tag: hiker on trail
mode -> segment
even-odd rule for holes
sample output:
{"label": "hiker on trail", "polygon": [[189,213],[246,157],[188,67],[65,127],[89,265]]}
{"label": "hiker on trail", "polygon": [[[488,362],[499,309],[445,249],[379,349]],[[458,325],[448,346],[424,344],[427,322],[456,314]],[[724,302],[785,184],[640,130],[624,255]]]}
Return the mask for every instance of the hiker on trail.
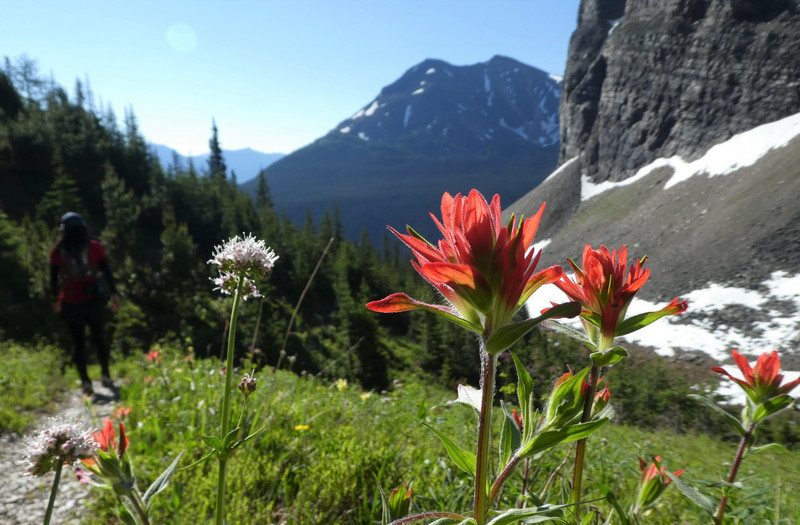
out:
{"label": "hiker on trail", "polygon": [[[119,307],[119,299],[104,247],[98,241],[90,240],[86,223],[78,213],[70,212],[62,216],[59,237],[50,250],[50,294],[56,299],[55,310],[66,323],[72,343],[72,356],[80,377],[84,395],[94,395],[93,386],[87,372],[86,329],[88,324],[97,353],[101,368],[103,387],[114,388],[109,369],[110,351],[105,337],[104,306],[110,298],[112,311],[116,312]],[[59,278],[61,282],[60,293],[57,287]]]}

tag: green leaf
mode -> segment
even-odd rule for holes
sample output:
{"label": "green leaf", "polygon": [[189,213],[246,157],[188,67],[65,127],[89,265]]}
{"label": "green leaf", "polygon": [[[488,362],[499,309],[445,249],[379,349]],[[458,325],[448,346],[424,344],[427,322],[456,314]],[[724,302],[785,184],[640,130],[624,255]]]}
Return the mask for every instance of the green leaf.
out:
{"label": "green leaf", "polygon": [[445,447],[449,457],[456,465],[460,469],[474,478],[476,475],[476,468],[477,460],[475,454],[465,451],[459,447],[447,436],[430,425],[424,424],[435,433]]}
{"label": "green leaf", "polygon": [[542,514],[555,512],[570,506],[569,504],[555,505],[550,505],[546,504],[538,507],[509,509],[494,517],[487,525],[510,525],[522,522],[529,523],[540,523],[564,517],[560,513],[555,516],[541,516]]}
{"label": "green leaf", "polygon": [[775,449],[787,452],[789,451],[783,446],[777,443],[770,443],[760,446],[756,447],[752,447],[744,457],[746,458],[754,454],[765,451]]}
{"label": "green leaf", "polygon": [[161,492],[166,488],[184,452],[182,451],[173,461],[159,476],[150,486],[145,493],[142,498],[147,510],[149,511],[152,497]]}
{"label": "green leaf", "polygon": [[623,348],[618,346],[606,352],[593,352],[590,356],[595,367],[600,368],[614,364],[629,356],[629,353]]}
{"label": "green leaf", "polygon": [[572,425],[564,429],[552,431],[546,431],[534,437],[531,441],[524,445],[517,455],[524,459],[545,451],[557,445],[574,441],[581,439],[590,435],[604,425],[608,420],[608,418],[603,418],[593,421]]}
{"label": "green leaf", "polygon": [[693,503],[705,511],[711,516],[715,516],[717,504],[713,499],[703,494],[693,487],[680,480],[680,478],[665,470],[665,473],[673,482],[678,489]]}
{"label": "green leaf", "polygon": [[631,317],[625,320],[617,326],[615,333],[615,337],[623,336],[638,330],[674,312],[675,311],[670,312],[669,310],[658,310],[660,311],[642,313]]}
{"label": "green leaf", "polygon": [[206,461],[213,455],[217,452],[213,450],[200,459],[191,464],[184,467],[179,468],[178,471],[188,470]]}
{"label": "green leaf", "polygon": [[515,354],[510,352],[515,364],[518,379],[517,384],[517,391],[520,408],[523,418],[523,440],[532,435],[535,429],[535,423],[532,418],[533,414],[532,383],[532,378]]}
{"label": "green leaf", "polygon": [[266,424],[258,430],[249,435],[243,439],[237,442],[233,445],[232,449],[235,449],[256,437],[266,429],[267,425]]}
{"label": "green leaf", "polygon": [[378,489],[381,501],[382,506],[381,525],[388,525],[390,517],[387,497],[381,485],[377,475],[372,471],[372,475],[375,481],[375,483]]}
{"label": "green leaf", "polygon": [[611,489],[599,482],[595,482],[595,485],[605,494],[605,498],[616,512],[619,517],[618,520],[621,525],[630,525],[631,521],[626,512],[619,503]]}
{"label": "green leaf", "polygon": [[120,520],[124,525],[137,525],[136,521],[129,509],[123,504],[119,503],[115,513]]}
{"label": "green leaf", "polygon": [[226,451],[228,451],[235,447],[236,439],[238,435],[241,428],[240,427],[236,427],[228,433],[225,437],[223,441],[223,445]]}
{"label": "green leaf", "polygon": [[202,438],[206,444],[207,444],[218,454],[223,451],[223,442],[218,437],[214,436],[202,436]]}
{"label": "green leaf", "polygon": [[542,323],[543,326],[547,328],[577,340],[591,350],[596,350],[596,346],[586,335],[583,331],[575,329],[553,320],[547,320]]}
{"label": "green leaf", "polygon": [[580,313],[580,304],[576,302],[569,302],[552,307],[539,317],[532,318],[522,321],[505,325],[492,332],[486,343],[486,351],[491,355],[495,355],[500,353],[510,347],[541,322],[556,317],[574,317]]}
{"label": "green leaf", "polygon": [[760,404],[755,410],[752,419],[753,421],[757,422],[770,416],[789,406],[792,402],[792,398],[785,394],[774,398],[769,399]]}
{"label": "green leaf", "polygon": [[707,406],[725,418],[736,430],[740,435],[744,436],[746,432],[741,422],[734,416],[726,411],[710,400],[702,396],[695,394],[688,394],[688,397],[696,400]]}
{"label": "green leaf", "polygon": [[520,446],[520,433],[515,421],[513,420],[513,416],[506,411],[505,404],[501,404],[504,416],[499,445],[499,449],[498,476],[510,460],[514,451]]}

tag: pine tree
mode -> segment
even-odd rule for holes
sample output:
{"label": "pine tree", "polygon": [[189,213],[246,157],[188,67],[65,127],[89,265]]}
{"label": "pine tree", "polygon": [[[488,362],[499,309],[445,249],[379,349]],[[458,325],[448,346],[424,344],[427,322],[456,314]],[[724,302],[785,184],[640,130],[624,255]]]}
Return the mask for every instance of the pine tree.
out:
{"label": "pine tree", "polygon": [[218,136],[218,130],[215,122],[212,118],[212,136],[209,142],[210,155],[207,162],[209,178],[216,179],[225,180],[226,176],[227,168],[219,141]]}
{"label": "pine tree", "polygon": [[126,190],[125,183],[118,176],[114,168],[110,163],[105,163],[106,174],[102,184],[103,205],[106,218],[106,227],[99,237],[108,251],[112,261],[120,265],[124,262],[134,245],[136,233],[136,224],[141,210],[136,197],[130,190]]}
{"label": "pine tree", "polygon": [[266,176],[266,169],[261,169],[257,176],[257,187],[255,195],[256,199],[256,205],[259,211],[261,211],[265,208],[272,208],[273,204]]}
{"label": "pine tree", "polygon": [[60,168],[59,171],[51,187],[45,194],[37,206],[36,215],[38,219],[43,221],[50,226],[55,226],[59,224],[60,218],[65,212],[72,211],[81,214],[85,214],[84,207],[79,194],[78,187],[75,181]]}

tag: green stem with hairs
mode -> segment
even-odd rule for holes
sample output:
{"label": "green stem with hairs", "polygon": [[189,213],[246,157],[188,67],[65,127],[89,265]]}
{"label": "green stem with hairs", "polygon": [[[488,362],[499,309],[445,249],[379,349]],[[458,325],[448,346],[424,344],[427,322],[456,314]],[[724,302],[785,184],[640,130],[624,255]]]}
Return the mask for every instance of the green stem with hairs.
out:
{"label": "green stem with hairs", "polygon": [[55,472],[55,477],[52,486],[47,507],[46,512],[44,519],[44,525],[49,525],[51,518],[54,506],[54,504],[60,480],[63,465],[63,461],[59,458],[59,460]]}
{"label": "green stem with hairs", "polygon": [[490,499],[487,493],[487,478],[489,466],[489,449],[491,438],[491,428],[492,404],[495,384],[496,356],[487,354],[485,347],[485,339],[481,340],[481,407],[479,421],[476,466],[474,519],[477,525],[485,525]]}
{"label": "green stem with hairs", "polygon": [[[244,280],[244,276],[239,276],[233,302],[229,326],[225,378],[225,387],[224,391],[220,439],[224,441],[230,430],[230,413],[232,382],[234,363],[234,346],[238,315],[239,300]],[[228,456],[227,448],[218,452],[219,474],[217,488],[216,515],[216,525],[224,525],[224,502],[226,467]]]}
{"label": "green stem with hairs", "polygon": [[[581,501],[582,493],[582,482],[587,438],[583,438],[577,442],[573,480],[573,502],[577,504]],[[589,421],[591,417],[591,413],[599,370],[596,366],[592,365],[590,373],[590,379],[589,388],[585,400],[584,407],[581,419],[581,423],[585,423]],[[579,515],[580,506],[575,506],[576,515]]]}

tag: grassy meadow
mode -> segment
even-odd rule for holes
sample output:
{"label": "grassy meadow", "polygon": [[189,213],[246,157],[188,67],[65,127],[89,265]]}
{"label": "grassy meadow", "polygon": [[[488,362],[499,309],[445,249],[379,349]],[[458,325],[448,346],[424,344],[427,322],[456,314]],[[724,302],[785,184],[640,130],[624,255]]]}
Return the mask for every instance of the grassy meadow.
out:
{"label": "grassy meadow", "polygon": [[[402,482],[413,483],[413,510],[470,509],[473,482],[451,464],[439,440],[425,425],[430,425],[450,435],[466,450],[474,446],[477,418],[469,406],[451,403],[457,393],[415,381],[395,381],[387,392],[367,392],[349,383],[294,373],[287,360],[281,370],[264,369],[257,372],[257,389],[249,398],[243,415],[242,395],[235,396],[233,421],[240,421],[244,433],[264,424],[263,432],[235,452],[228,471],[228,523],[347,524],[381,523],[381,488],[387,492]],[[183,347],[165,345],[153,347],[159,354],[152,362],[140,354],[115,359],[112,370],[122,391],[116,405],[131,408],[124,420],[130,441],[129,449],[140,487],[147,487],[182,450],[186,452],[167,490],[153,500],[152,523],[203,523],[212,519],[217,466],[213,458],[190,467],[210,450],[201,437],[218,433],[221,390],[225,379],[217,359],[187,359]],[[612,489],[623,508],[633,505],[639,476],[637,457],[660,455],[667,470],[687,469],[681,478],[717,498],[719,490],[709,485],[723,478],[736,449],[736,441],[696,433],[684,434],[610,423],[589,438],[586,500],[601,498],[599,483]],[[36,419],[55,409],[57,397],[76,384],[77,376],[70,367],[62,375],[59,349],[5,345],[1,352],[6,365],[0,373],[0,420],[3,432],[28,432]],[[797,523],[800,518],[800,502],[791,494],[800,484],[800,454],[796,451],[768,450],[745,459],[739,479],[742,486],[732,499],[731,523]],[[545,501],[560,501],[573,469],[569,461],[552,475],[571,448],[563,446],[528,466],[528,491]],[[639,523],[706,523],[708,517],[673,487],[669,487],[654,509],[640,516]],[[92,491],[90,524],[115,523],[113,495],[108,490],[86,487]],[[511,507],[518,500],[523,479],[521,467],[502,493],[502,507]],[[250,363],[242,362],[235,378],[250,370]],[[611,507],[600,501],[596,507],[607,512]]]}

